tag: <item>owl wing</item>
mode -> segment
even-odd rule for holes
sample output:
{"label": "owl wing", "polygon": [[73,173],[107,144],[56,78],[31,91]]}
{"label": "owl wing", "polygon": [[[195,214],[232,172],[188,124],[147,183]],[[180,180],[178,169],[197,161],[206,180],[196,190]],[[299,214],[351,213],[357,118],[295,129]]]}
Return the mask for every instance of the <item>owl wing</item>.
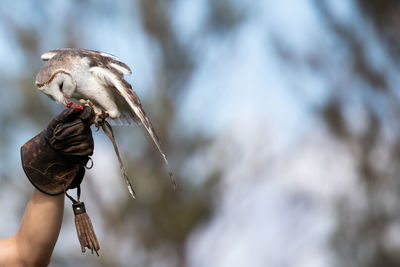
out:
{"label": "owl wing", "polygon": [[97,59],[105,58],[107,62],[108,61],[112,60],[113,61],[117,61],[117,64],[122,65],[122,69],[119,69],[122,73],[127,74],[131,74],[131,70],[130,69],[127,65],[120,61],[119,60],[117,56],[107,53],[99,51],[86,49],[61,48],[59,49],[51,50],[46,52],[41,55],[41,59],[44,61],[48,61],[56,55],[60,53],[65,52],[72,54],[76,56],[85,57],[93,57]]}
{"label": "owl wing", "polygon": [[[96,77],[105,85],[116,89],[119,93],[129,105],[131,109],[134,113],[140,120],[142,124],[147,131],[157,147],[163,158],[168,169],[172,184],[176,187],[176,183],[174,179],[167,160],[166,156],[161,147],[159,139],[153,126],[142,107],[141,103],[139,98],[132,87],[123,77],[122,71],[120,69],[124,67],[120,64],[113,62],[111,63],[114,65],[108,64],[108,68],[97,66],[91,67],[89,70],[90,73]],[[118,67],[114,66],[117,65]]]}
{"label": "owl wing", "polygon": [[60,49],[56,50],[54,50],[48,51],[41,55],[41,59],[44,61],[48,61],[49,60],[53,57],[58,53],[60,52]]}

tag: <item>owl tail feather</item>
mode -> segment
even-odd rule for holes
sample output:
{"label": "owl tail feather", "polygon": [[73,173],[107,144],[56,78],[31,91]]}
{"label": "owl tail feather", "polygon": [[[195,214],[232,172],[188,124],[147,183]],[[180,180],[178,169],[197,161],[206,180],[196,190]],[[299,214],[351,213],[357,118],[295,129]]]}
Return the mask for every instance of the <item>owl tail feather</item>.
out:
{"label": "owl tail feather", "polygon": [[169,177],[174,190],[176,190],[178,186],[173,174],[169,166],[169,164],[165,154],[162,149],[161,146],[159,139],[152,124],[148,118],[143,110],[144,109],[134,108],[135,113],[139,118],[145,128],[149,134],[163,158],[164,161],[167,168]]}
{"label": "owl tail feather", "polygon": [[106,135],[108,136],[112,143],[118,159],[120,164],[120,168],[124,177],[128,190],[133,199],[136,199],[136,194],[130,181],[124,166],[117,146],[112,128],[108,121],[104,120],[103,121],[101,124],[101,126]]}

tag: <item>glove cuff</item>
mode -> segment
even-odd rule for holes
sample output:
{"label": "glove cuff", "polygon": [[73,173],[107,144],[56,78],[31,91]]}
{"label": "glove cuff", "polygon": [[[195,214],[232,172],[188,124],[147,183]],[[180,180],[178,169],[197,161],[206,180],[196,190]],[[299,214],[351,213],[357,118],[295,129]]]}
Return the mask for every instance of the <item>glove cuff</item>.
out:
{"label": "glove cuff", "polygon": [[21,158],[24,171],[31,183],[40,191],[49,195],[56,195],[64,193],[68,189],[75,187],[80,184],[85,171],[83,166],[81,164],[74,162],[68,160],[53,149],[44,138],[44,133],[42,132],[24,144],[21,148]]}

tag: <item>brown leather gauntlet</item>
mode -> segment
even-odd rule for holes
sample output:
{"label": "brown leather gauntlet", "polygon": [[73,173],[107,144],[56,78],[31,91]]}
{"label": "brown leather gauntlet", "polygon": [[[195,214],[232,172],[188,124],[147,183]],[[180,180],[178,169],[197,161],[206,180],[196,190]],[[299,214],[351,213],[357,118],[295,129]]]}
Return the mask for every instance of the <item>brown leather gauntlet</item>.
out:
{"label": "brown leather gauntlet", "polygon": [[73,109],[66,109],[62,113],[52,120],[46,129],[23,145],[21,149],[22,166],[28,178],[35,187],[42,192],[51,195],[55,195],[63,193],[67,190],[78,186],[82,181],[85,171],[84,167],[89,159],[89,156],[93,154],[93,140],[90,128],[93,118],[93,112],[91,108],[86,107],[81,111],[76,111]]}

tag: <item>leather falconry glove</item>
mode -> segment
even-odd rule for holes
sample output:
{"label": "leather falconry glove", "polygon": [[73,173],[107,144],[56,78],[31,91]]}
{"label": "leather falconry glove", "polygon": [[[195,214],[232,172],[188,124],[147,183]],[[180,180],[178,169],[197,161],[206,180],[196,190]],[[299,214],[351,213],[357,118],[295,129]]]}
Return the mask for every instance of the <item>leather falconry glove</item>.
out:
{"label": "leather falconry glove", "polygon": [[76,188],[82,181],[85,171],[84,167],[93,153],[94,144],[90,127],[94,116],[92,109],[86,106],[81,112],[70,109],[66,109],[50,122],[46,129],[23,145],[21,149],[22,165],[27,176],[33,185],[42,192],[51,195],[57,195],[65,192],[66,190]]}
{"label": "leather falconry glove", "polygon": [[[100,248],[90,220],[85,209],[84,203],[79,201],[80,195],[80,185],[85,173],[85,167],[90,157],[93,153],[94,145],[92,134],[90,127],[94,119],[94,111],[89,107],[84,107],[83,110],[70,109],[66,109],[62,112],[50,122],[46,129],[23,145],[21,149],[22,166],[31,183],[40,191],[49,195],[58,195],[64,193],[72,200],[75,217],[75,223],[79,240],[81,245],[82,252],[85,252],[85,247],[95,251],[97,255]],[[66,191],[75,188],[78,190],[78,201],[71,197]]]}

